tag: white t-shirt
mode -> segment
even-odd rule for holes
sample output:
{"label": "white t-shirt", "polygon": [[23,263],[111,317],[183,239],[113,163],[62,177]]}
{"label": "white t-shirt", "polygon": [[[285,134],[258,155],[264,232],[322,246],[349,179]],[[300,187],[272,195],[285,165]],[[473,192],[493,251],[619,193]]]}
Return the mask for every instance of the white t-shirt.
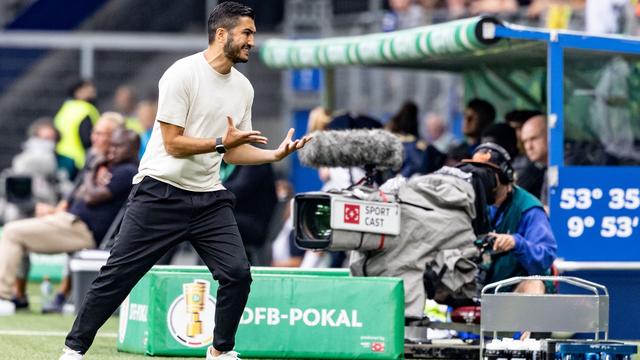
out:
{"label": "white t-shirt", "polygon": [[251,130],[251,110],[254,94],[253,88],[248,79],[233,67],[228,74],[219,74],[206,62],[203,51],[179,60],[166,70],[159,82],[158,110],[153,130],[145,152],[140,162],[139,171],[133,180],[134,184],[140,182],[144,177],[148,176],[182,189],[199,192],[220,190],[224,189],[219,178],[219,168],[223,157],[212,148],[210,153],[201,154],[178,158],[168,154],[164,146],[159,121],[183,127],[185,136],[197,138],[213,138],[224,136],[227,126],[227,116],[231,116],[237,129]]}
{"label": "white t-shirt", "polygon": [[588,0],[586,3],[585,15],[586,19],[586,32],[599,35],[606,34],[614,34],[623,32],[625,29],[620,27],[623,25],[625,14],[631,2],[628,0]]}

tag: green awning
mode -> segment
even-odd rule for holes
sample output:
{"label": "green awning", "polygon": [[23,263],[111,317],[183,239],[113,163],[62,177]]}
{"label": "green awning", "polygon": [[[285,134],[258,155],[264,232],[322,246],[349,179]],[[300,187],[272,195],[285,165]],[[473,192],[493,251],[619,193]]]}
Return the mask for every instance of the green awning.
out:
{"label": "green awning", "polygon": [[434,61],[434,68],[441,67],[446,70],[448,61],[468,56],[488,48],[492,44],[499,41],[495,39],[486,39],[482,37],[482,24],[489,22],[497,23],[493,18],[476,17],[446,23],[415,28],[393,32],[309,40],[292,40],[272,39],[265,42],[261,47],[260,54],[263,61],[267,66],[278,69],[322,67],[332,67],[348,65],[358,65],[424,67],[428,61]]}
{"label": "green awning", "polygon": [[[547,55],[547,41],[521,40],[494,37],[494,25],[524,29],[524,27],[501,22],[489,17],[475,17],[450,22],[398,31],[357,36],[293,40],[274,39],[268,40],[261,46],[260,55],[263,62],[268,66],[275,69],[315,68],[329,68],[352,65],[376,66],[413,69],[440,70],[455,72],[480,71],[489,68],[493,71],[528,70],[546,67]],[[564,50],[565,60],[575,64],[582,62],[587,64],[598,59],[608,59],[615,55],[635,62],[640,60],[640,54],[614,54],[603,51],[588,51],[568,48]]]}

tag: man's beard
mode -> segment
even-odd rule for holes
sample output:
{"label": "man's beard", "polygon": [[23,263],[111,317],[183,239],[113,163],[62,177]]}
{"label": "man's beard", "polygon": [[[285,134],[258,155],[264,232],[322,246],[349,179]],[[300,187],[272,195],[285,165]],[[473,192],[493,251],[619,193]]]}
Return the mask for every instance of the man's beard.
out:
{"label": "man's beard", "polygon": [[244,45],[240,45],[234,46],[233,39],[230,35],[224,47],[224,55],[234,63],[244,63],[248,62],[248,58],[242,58],[240,54],[243,51]]}

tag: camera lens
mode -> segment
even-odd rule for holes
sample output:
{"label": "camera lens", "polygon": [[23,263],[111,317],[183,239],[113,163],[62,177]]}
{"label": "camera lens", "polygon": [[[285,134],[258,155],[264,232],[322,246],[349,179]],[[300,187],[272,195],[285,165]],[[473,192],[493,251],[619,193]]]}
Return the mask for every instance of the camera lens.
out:
{"label": "camera lens", "polygon": [[301,210],[302,220],[301,224],[305,239],[326,240],[331,237],[332,230],[330,224],[331,208],[329,199],[312,199],[305,201]]}

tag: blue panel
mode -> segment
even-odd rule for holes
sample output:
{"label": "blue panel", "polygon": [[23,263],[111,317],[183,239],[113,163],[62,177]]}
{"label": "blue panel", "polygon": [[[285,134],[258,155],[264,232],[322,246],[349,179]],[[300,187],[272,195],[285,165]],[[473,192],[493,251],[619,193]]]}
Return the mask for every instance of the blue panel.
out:
{"label": "blue panel", "polygon": [[307,92],[318,92],[320,89],[321,75],[321,71],[316,68],[312,69],[308,69],[292,70],[292,77],[291,75],[292,83],[292,87],[294,91]]}
{"label": "blue panel", "polygon": [[640,53],[640,40],[632,37],[614,36],[602,37],[604,36],[595,36],[584,33],[568,33],[560,31],[555,32],[545,29],[530,28],[518,26],[514,27],[499,25],[496,28],[496,37],[503,38],[536,41],[544,41],[551,42],[552,33],[557,34],[558,43],[563,47],[585,49],[589,49],[597,51],[606,51],[620,53],[629,53],[636,54]]}
{"label": "blue panel", "polygon": [[564,87],[563,83],[564,75],[564,61],[563,50],[558,43],[552,42],[548,44],[547,69],[547,88],[548,94],[547,98],[549,119],[555,119],[555,124],[549,121],[549,164],[552,166],[562,166],[564,162]]}
{"label": "blue panel", "polygon": [[[318,190],[322,187],[322,183],[318,177],[318,173],[316,169],[303,166],[300,162],[296,153],[291,155],[291,181],[294,187],[296,193],[300,192],[313,191]],[[305,110],[303,111],[297,111],[293,113],[293,126],[296,130],[294,137],[294,139],[300,138],[306,134],[309,111]]]}
{"label": "blue panel", "polygon": [[619,53],[623,53],[640,54],[640,42],[637,38],[609,37],[603,37],[573,34],[559,34],[558,39],[559,43],[564,47],[583,49],[587,49],[597,51],[605,51]]}
{"label": "blue panel", "polygon": [[[635,340],[640,339],[640,311],[637,310],[638,298],[640,294],[640,271],[585,271],[565,272],[561,275],[574,276],[601,284],[608,288],[610,299],[610,303],[609,335],[610,339],[625,340]],[[584,336],[592,337],[594,334],[585,334]],[[559,292],[563,293],[563,284]]]}
{"label": "blue panel", "polygon": [[501,25],[497,25],[496,28],[496,37],[503,38],[516,39],[523,40],[544,41],[548,41],[550,37],[550,34],[548,30],[532,28],[520,27],[513,28]]}
{"label": "blue panel", "polygon": [[640,261],[640,167],[597,167],[560,167],[559,172],[559,187],[550,189],[551,224],[558,242],[559,256],[569,261]]}

